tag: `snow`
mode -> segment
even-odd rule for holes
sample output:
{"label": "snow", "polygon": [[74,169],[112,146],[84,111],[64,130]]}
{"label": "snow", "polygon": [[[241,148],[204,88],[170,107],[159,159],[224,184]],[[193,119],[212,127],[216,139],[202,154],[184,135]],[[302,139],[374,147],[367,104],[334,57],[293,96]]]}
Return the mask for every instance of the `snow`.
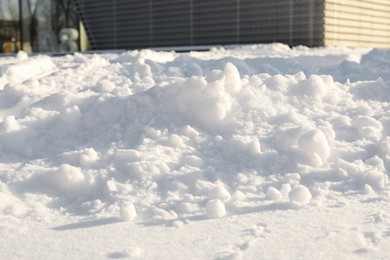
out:
{"label": "snow", "polygon": [[221,200],[217,199],[213,199],[209,201],[208,200],[206,207],[206,213],[207,217],[212,219],[215,218],[221,218],[225,215],[226,211],[224,203]]}
{"label": "snow", "polygon": [[387,258],[390,253],[390,216],[387,211],[390,205],[390,185],[388,180],[390,163],[390,50],[357,49],[342,47],[313,48],[293,47],[277,44],[234,46],[229,48],[215,47],[209,51],[181,53],[146,50],[92,54],[79,53],[58,57],[43,55],[29,56],[21,51],[16,57],[0,57],[0,259],[110,259],[114,258],[147,259],[239,259]]}

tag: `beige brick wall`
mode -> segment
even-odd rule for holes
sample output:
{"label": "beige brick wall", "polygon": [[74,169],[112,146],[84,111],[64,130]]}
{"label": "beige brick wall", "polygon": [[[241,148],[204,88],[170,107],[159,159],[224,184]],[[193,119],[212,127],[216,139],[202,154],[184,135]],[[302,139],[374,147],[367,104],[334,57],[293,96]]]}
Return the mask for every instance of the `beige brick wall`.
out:
{"label": "beige brick wall", "polygon": [[343,45],[361,47],[367,47],[390,48],[390,0],[325,0],[324,11],[324,45]]}

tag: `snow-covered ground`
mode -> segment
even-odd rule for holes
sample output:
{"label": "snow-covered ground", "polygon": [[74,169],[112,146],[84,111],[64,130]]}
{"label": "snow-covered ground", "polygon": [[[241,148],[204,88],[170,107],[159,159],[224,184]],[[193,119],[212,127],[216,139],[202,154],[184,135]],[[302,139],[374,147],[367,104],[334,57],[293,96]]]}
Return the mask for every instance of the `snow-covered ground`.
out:
{"label": "snow-covered ground", "polygon": [[322,48],[289,47],[281,44],[271,44],[212,49],[206,52],[175,53],[146,50],[121,53],[79,54],[56,57],[19,55],[0,58],[0,259],[326,259],[386,259],[390,254],[390,186],[388,181],[390,162],[390,51],[334,47]]}

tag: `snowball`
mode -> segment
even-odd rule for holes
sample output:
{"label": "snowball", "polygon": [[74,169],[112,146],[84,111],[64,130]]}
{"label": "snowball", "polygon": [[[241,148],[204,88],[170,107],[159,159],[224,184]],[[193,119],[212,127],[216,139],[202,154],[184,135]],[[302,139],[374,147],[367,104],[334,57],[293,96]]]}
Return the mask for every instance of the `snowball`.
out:
{"label": "snowball", "polygon": [[364,187],[363,192],[364,190],[364,194],[368,195],[373,193],[373,190],[371,186],[367,184],[365,184]]}
{"label": "snowball", "polygon": [[322,161],[325,161],[330,155],[330,148],[327,140],[323,132],[315,129],[308,132],[304,134],[299,138],[298,143],[298,147],[304,152],[308,154],[317,154]]}
{"label": "snowball", "polygon": [[294,202],[298,202],[303,204],[307,203],[311,200],[312,196],[312,195],[308,188],[302,185],[298,185],[294,187],[293,187],[289,194],[289,197],[290,201]]}
{"label": "snowball", "polygon": [[137,214],[136,215],[136,210],[133,204],[134,203],[123,203],[120,208],[120,217],[122,221],[131,221],[135,219]]}
{"label": "snowball", "polygon": [[268,188],[266,193],[265,195],[266,199],[271,200],[281,200],[282,198],[283,197],[281,192],[275,188],[271,186],[271,187]]}
{"label": "snowball", "polygon": [[225,205],[221,200],[217,199],[209,200],[206,206],[206,213],[207,217],[213,219],[222,218],[226,213]]}
{"label": "snowball", "polygon": [[224,70],[225,82],[225,87],[227,92],[231,93],[235,93],[241,90],[241,81],[239,72],[237,68],[231,63],[227,63],[225,66]]}
{"label": "snowball", "polygon": [[218,199],[224,202],[230,201],[229,200],[231,196],[229,192],[225,187],[221,185],[218,185],[212,189],[209,193],[209,198],[214,199]]}

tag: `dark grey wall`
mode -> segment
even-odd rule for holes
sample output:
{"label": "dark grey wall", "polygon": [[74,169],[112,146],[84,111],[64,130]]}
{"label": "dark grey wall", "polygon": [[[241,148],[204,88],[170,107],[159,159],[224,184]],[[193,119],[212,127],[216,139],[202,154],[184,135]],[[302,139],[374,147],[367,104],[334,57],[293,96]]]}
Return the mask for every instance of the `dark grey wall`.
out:
{"label": "dark grey wall", "polygon": [[280,42],[292,45],[323,46],[323,0],[110,0],[75,0],[81,18],[84,23],[90,42],[93,49],[123,49],[176,46],[223,45],[227,44]]}

